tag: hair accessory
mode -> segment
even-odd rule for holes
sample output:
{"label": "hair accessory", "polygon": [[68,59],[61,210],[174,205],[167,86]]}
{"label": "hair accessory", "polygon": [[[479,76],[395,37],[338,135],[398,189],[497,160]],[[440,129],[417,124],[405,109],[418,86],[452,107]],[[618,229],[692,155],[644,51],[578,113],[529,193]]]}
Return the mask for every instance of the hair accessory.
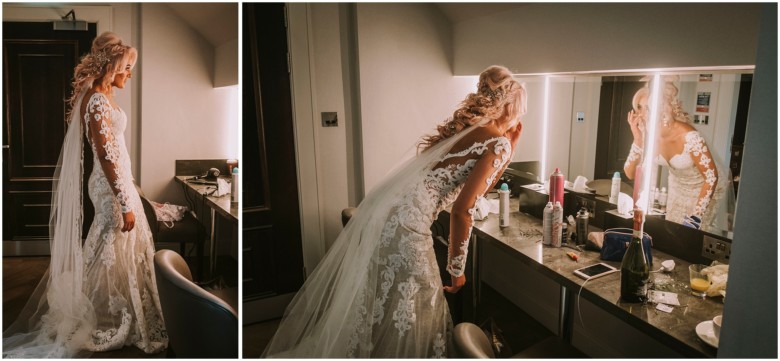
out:
{"label": "hair accessory", "polygon": [[105,50],[101,50],[96,53],[93,54],[93,55],[97,61],[97,62],[101,68],[110,61],[110,57],[107,55]]}
{"label": "hair accessory", "polygon": [[489,85],[484,82],[480,82],[478,86],[482,93],[489,99],[495,102],[502,99],[505,95],[505,91],[504,87],[499,87],[495,89],[491,89]]}

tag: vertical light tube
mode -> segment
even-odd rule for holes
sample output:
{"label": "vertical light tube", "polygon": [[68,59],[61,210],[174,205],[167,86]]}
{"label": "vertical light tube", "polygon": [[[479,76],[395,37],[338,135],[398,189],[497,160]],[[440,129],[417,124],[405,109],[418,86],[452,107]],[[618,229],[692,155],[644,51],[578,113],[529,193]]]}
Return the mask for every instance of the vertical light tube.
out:
{"label": "vertical light tube", "polygon": [[649,192],[652,166],[655,160],[655,153],[656,135],[660,106],[661,96],[660,94],[662,89],[661,82],[661,74],[654,75],[651,90],[651,97],[649,103],[650,110],[649,119],[649,123],[645,125],[646,133],[644,141],[644,157],[642,165],[642,179],[641,179],[639,200],[637,204],[646,214],[651,208]]}
{"label": "vertical light tube", "polygon": [[549,120],[549,110],[550,76],[546,75],[544,79],[544,89],[543,112],[543,123],[542,146],[542,154],[540,174],[541,181],[543,184],[547,176],[547,168],[548,140],[548,136],[549,128],[548,124]]}

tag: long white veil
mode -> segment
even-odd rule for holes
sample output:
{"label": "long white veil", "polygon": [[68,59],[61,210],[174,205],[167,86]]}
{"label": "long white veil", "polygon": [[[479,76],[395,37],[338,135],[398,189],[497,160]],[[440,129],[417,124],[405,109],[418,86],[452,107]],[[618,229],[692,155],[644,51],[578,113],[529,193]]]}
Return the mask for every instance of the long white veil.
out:
{"label": "long white veil", "polygon": [[52,200],[49,226],[50,236],[51,260],[49,268],[14,323],[3,332],[3,357],[44,358],[64,358],[89,356],[84,346],[90,341],[92,331],[96,328],[96,317],[91,303],[83,290],[84,266],[81,237],[83,220],[82,198],[83,170],[83,137],[80,110],[84,94],[83,89],[77,97],[68,121],[69,125],[54,175]]}
{"label": "long white veil", "polygon": [[[278,329],[264,352],[262,357],[308,358],[331,357],[343,358],[355,328],[358,307],[369,307],[374,296],[373,291],[382,280],[377,269],[370,269],[369,262],[380,241],[380,236],[395,203],[414,186],[423,181],[429,172],[456,143],[474,129],[484,124],[486,120],[439,143],[395,168],[380,185],[373,189],[359,205],[356,213],[339,235],[334,243],[288,306]],[[363,285],[369,294],[360,294]],[[367,300],[366,305],[362,305],[358,298]]]}

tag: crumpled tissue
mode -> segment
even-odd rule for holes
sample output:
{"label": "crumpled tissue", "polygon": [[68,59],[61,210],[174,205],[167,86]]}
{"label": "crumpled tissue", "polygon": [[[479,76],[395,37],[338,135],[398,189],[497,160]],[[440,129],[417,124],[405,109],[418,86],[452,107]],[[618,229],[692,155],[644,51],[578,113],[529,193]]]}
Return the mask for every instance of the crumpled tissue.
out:
{"label": "crumpled tissue", "polygon": [[587,192],[587,188],[586,183],[587,185],[588,180],[586,177],[582,176],[577,176],[573,184],[573,191],[583,193]]}
{"label": "crumpled tissue", "polygon": [[479,196],[475,203],[475,209],[472,215],[474,220],[483,220],[487,218],[490,213],[498,213],[498,209],[499,207],[498,203],[498,199],[491,200],[487,200],[484,196]]}
{"label": "crumpled tissue", "polygon": [[618,205],[617,210],[619,214],[624,215],[628,215],[631,210],[632,212],[634,203],[632,197],[626,194],[621,192],[618,197]]}
{"label": "crumpled tissue", "polygon": [[[710,286],[706,292],[707,295],[711,297],[721,296],[725,291],[727,285],[728,271],[729,266],[726,264],[721,264],[714,261],[712,266],[705,268],[701,271],[702,274],[707,276],[710,282]],[[724,291],[722,294],[721,291]]]}
{"label": "crumpled tissue", "polygon": [[230,184],[228,184],[227,180],[226,180],[222,178],[218,178],[217,181],[217,189],[215,193],[213,195],[217,197],[221,197],[222,196],[230,193],[231,189]]}

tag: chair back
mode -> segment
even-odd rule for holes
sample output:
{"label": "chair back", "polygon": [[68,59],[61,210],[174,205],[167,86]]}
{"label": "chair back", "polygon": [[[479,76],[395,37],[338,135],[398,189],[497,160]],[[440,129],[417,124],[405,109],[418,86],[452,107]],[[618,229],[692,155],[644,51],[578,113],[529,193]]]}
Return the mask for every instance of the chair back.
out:
{"label": "chair back", "polygon": [[154,208],[146,197],[141,188],[137,185],[135,185],[137,191],[141,200],[147,222],[153,235],[156,235],[159,229],[159,226]]}
{"label": "chair back", "polygon": [[463,322],[455,326],[453,330],[453,342],[461,357],[466,358],[495,358],[495,354],[492,348],[491,344],[486,335],[477,325],[467,322]]}
{"label": "chair back", "polygon": [[176,357],[189,358],[238,358],[238,321],[237,312],[225,302],[192,282],[192,275],[184,259],[176,252],[164,249],[156,252],[154,258],[155,273],[163,315],[169,339],[169,344]]}

